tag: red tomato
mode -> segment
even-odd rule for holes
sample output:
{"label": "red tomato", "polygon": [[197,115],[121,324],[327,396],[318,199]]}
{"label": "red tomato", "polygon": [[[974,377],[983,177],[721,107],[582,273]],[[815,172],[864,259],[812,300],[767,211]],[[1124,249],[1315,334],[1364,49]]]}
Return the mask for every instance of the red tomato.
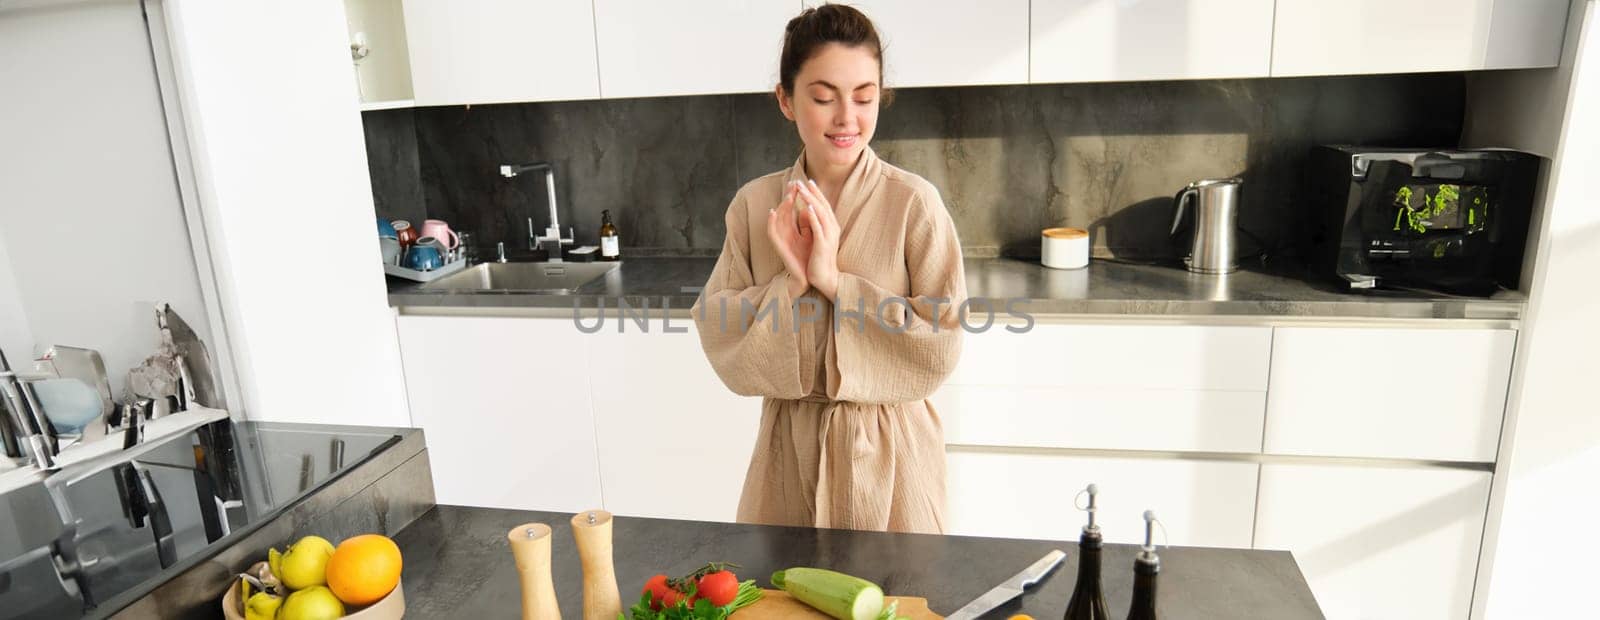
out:
{"label": "red tomato", "polygon": [[661,608],[668,608],[675,607],[681,601],[686,601],[688,596],[678,591],[667,587],[661,599]]}
{"label": "red tomato", "polygon": [[713,605],[720,606],[728,605],[736,598],[739,588],[739,584],[735,575],[731,571],[722,570],[707,574],[701,577],[697,583],[698,595],[710,601]]}
{"label": "red tomato", "polygon": [[667,576],[664,574],[657,574],[648,579],[641,593],[649,592],[651,599],[651,606],[652,610],[660,611],[662,600],[671,589],[667,584]]}

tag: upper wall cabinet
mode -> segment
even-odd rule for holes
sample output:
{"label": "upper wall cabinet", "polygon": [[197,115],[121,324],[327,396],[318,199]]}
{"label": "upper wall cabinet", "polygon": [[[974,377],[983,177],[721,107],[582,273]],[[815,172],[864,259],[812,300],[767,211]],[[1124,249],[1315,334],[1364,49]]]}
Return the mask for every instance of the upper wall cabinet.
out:
{"label": "upper wall cabinet", "polygon": [[1033,0],[1031,11],[1031,82],[1039,83],[1261,77],[1268,75],[1273,39],[1273,0]]}
{"label": "upper wall cabinet", "polygon": [[[946,2],[931,6],[924,0],[859,0],[849,3],[870,17],[878,28],[885,48],[885,82],[892,87],[958,86],[1028,83],[1029,0],[997,0],[990,2]],[[816,0],[805,0],[807,7],[823,4]]]}
{"label": "upper wall cabinet", "polygon": [[[418,106],[564,100],[597,98],[600,94],[596,62],[593,14],[590,0],[404,0],[405,24],[410,51],[413,89]],[[664,32],[679,30],[653,24]]]}
{"label": "upper wall cabinet", "polygon": [[[594,33],[597,38],[601,92],[604,98],[618,98],[754,92],[770,92],[778,81],[778,62],[785,24],[801,10],[800,0],[692,0],[681,2],[663,2],[659,0],[593,0]],[[585,50],[575,46],[566,53],[573,57],[582,55]]]}
{"label": "upper wall cabinet", "polygon": [[1273,76],[1391,73],[1549,67],[1558,65],[1569,5],[1568,0],[1340,0],[1277,0],[1272,72]]}
{"label": "upper wall cabinet", "polygon": [[403,106],[411,105],[413,91],[401,0],[346,0],[345,4],[348,29],[357,78],[360,100],[365,108]]}

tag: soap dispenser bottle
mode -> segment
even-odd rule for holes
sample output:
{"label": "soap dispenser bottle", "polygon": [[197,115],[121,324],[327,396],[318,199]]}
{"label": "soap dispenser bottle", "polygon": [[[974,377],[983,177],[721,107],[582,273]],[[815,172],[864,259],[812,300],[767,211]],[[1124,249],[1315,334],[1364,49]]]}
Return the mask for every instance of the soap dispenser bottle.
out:
{"label": "soap dispenser bottle", "polygon": [[1160,562],[1153,543],[1153,526],[1156,520],[1153,511],[1147,509],[1143,515],[1145,522],[1145,542],[1140,553],[1136,557],[1134,568],[1134,586],[1128,620],[1157,620],[1157,578],[1160,568]]}
{"label": "soap dispenser bottle", "polygon": [[620,239],[618,231],[612,220],[608,210],[602,210],[602,224],[600,228],[599,235],[601,246],[601,260],[610,261],[620,260]]}
{"label": "soap dispenser bottle", "polygon": [[1110,616],[1101,587],[1101,553],[1103,541],[1099,526],[1095,522],[1097,485],[1089,484],[1084,492],[1088,495],[1087,514],[1087,524],[1083,529],[1079,543],[1080,561],[1075,587],[1064,616],[1064,620],[1109,620]]}

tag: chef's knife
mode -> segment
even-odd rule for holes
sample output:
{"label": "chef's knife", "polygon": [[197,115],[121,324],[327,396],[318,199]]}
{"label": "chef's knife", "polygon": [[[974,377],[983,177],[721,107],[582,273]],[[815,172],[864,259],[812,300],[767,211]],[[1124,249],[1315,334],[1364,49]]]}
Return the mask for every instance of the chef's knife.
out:
{"label": "chef's knife", "polygon": [[998,585],[950,615],[946,620],[973,620],[1022,594],[1026,588],[1035,584],[1057,567],[1065,556],[1063,551],[1053,550],[1028,568]]}

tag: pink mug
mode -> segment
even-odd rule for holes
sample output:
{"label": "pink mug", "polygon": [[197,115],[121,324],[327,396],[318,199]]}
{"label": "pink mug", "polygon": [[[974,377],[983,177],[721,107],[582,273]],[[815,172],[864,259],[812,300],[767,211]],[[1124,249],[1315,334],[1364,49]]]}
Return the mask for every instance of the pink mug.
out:
{"label": "pink mug", "polygon": [[459,237],[455,232],[451,230],[446,222],[442,220],[432,219],[428,219],[424,221],[420,232],[422,237],[433,237],[443,243],[447,249],[454,249],[460,245]]}

